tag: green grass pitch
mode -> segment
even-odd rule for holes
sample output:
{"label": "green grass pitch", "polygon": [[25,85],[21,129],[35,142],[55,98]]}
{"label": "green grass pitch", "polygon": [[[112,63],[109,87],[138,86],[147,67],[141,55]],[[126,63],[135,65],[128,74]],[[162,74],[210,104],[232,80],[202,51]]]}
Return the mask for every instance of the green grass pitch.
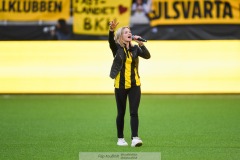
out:
{"label": "green grass pitch", "polygon": [[[79,152],[161,152],[161,160],[238,160],[240,157],[240,95],[142,95],[139,113],[140,122],[139,135],[143,141],[143,146],[138,148],[126,147],[118,147],[116,144],[116,129],[115,125],[116,109],[114,95],[9,95],[11,96],[1,95],[0,100],[0,160],[31,160],[35,159],[40,160],[78,160]],[[130,133],[129,110],[127,110],[125,118],[125,138],[130,144]]]}

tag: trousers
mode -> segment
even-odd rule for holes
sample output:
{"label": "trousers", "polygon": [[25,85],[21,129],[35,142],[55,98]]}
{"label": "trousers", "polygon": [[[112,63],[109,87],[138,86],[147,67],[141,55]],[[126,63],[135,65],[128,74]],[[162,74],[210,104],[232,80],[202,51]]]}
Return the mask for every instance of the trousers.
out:
{"label": "trousers", "polygon": [[131,138],[134,137],[138,137],[138,131],[139,123],[138,112],[141,96],[141,91],[140,86],[135,86],[128,89],[120,88],[115,88],[115,96],[117,107],[117,116],[116,120],[117,130],[117,134],[118,138],[124,138],[124,120],[126,109],[127,101],[127,97],[129,101],[130,118],[131,134]]}

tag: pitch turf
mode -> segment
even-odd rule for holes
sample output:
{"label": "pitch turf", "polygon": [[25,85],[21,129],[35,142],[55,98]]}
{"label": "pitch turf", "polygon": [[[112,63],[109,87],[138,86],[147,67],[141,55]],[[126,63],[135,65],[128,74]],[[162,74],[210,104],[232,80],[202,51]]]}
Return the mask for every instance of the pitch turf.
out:
{"label": "pitch turf", "polygon": [[[31,159],[46,160],[77,160],[80,152],[161,152],[162,160],[238,160],[240,157],[240,95],[142,95],[142,98],[139,112],[140,122],[139,134],[145,144],[142,147],[136,148],[116,146],[116,136],[115,119],[116,111],[114,95],[19,95],[3,96],[0,96],[0,160],[10,159],[25,160]],[[125,138],[130,143],[129,111],[127,110],[125,121]]]}

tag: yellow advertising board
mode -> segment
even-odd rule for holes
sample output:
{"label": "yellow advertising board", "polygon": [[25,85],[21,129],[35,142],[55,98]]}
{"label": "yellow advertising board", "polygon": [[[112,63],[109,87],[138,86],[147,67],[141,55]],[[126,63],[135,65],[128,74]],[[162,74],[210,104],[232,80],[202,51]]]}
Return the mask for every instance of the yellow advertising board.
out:
{"label": "yellow advertising board", "polygon": [[149,18],[151,19],[151,26],[164,25],[172,25],[193,24],[240,24],[240,0],[191,0],[193,1],[185,0],[152,0],[152,8],[149,14]]}
{"label": "yellow advertising board", "polygon": [[19,21],[24,21],[51,20],[56,20],[62,18],[67,20],[70,16],[70,0],[18,0],[1,0],[0,3],[0,20]]}
{"label": "yellow advertising board", "polygon": [[[107,41],[1,41],[0,46],[0,94],[37,93],[64,94],[68,93],[91,94],[114,93],[114,80],[109,77],[111,65],[113,60],[112,54]],[[203,41],[149,41],[145,44],[151,53],[151,58],[147,60],[139,57],[139,72],[141,79],[141,89],[143,93],[163,94],[220,93],[240,93],[240,40],[205,40]]]}
{"label": "yellow advertising board", "polygon": [[74,33],[78,34],[97,35],[107,35],[109,30],[109,21],[114,19],[115,18],[120,22],[119,26],[127,26],[129,25],[131,10],[131,0],[120,0],[116,1],[110,0],[75,0],[74,3],[74,18],[73,29]]}

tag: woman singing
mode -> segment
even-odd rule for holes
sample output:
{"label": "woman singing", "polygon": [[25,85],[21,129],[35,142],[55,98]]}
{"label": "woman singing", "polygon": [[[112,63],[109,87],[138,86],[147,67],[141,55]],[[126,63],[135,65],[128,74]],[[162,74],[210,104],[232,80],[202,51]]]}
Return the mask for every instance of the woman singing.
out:
{"label": "woman singing", "polygon": [[124,130],[124,119],[126,108],[127,96],[129,101],[130,112],[131,136],[132,140],[131,147],[137,147],[142,146],[143,142],[138,136],[139,119],[138,118],[138,110],[140,102],[141,95],[140,82],[140,78],[138,72],[138,67],[139,57],[146,59],[150,59],[150,54],[148,50],[141,41],[137,40],[141,36],[133,36],[138,45],[134,45],[131,43],[132,39],[132,35],[131,31],[129,27],[122,27],[117,30],[114,37],[114,32],[116,28],[119,23],[115,19],[109,23],[110,26],[109,37],[108,41],[114,58],[110,73],[110,78],[115,79],[114,83],[115,91],[115,96],[117,107],[117,116],[116,120],[118,141],[117,144],[119,146],[126,146],[129,144],[125,141],[123,132]]}

